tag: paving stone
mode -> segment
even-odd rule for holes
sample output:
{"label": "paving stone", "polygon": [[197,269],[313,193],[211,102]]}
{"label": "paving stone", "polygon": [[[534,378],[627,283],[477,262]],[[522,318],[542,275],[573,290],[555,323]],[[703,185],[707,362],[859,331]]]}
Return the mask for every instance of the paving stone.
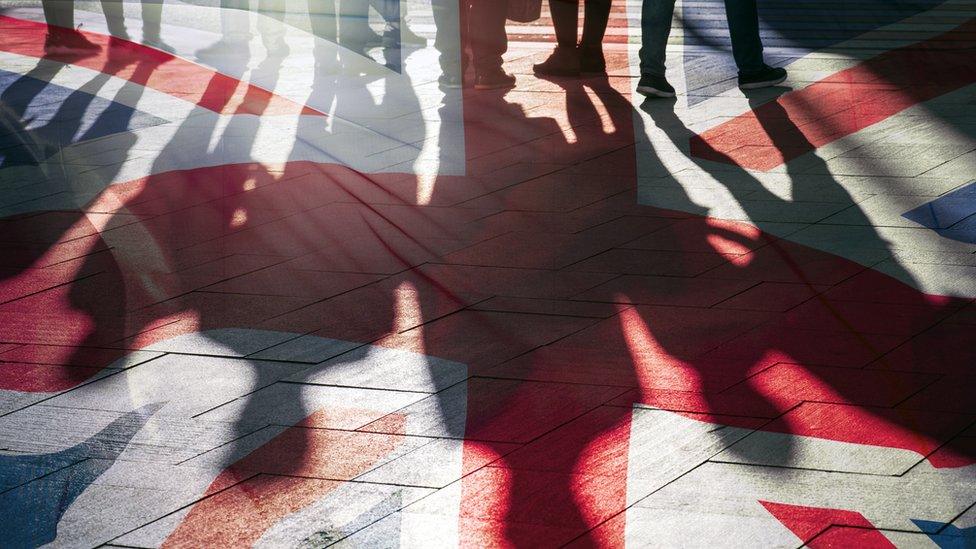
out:
{"label": "paving stone", "polygon": [[[286,383],[278,382],[232,401],[197,416],[200,420],[231,422],[251,427],[255,430],[270,425],[288,426],[300,423],[310,427],[331,428],[353,430],[424,398],[424,394],[382,390],[313,385],[290,382]],[[307,419],[314,413],[314,420]]]}
{"label": "paving stone", "polygon": [[265,332],[259,332],[251,330],[245,330],[223,329],[197,333],[180,336],[147,347],[148,350],[174,353],[236,357],[247,356],[295,338],[297,334]]}
{"label": "paving stone", "polygon": [[414,353],[378,347],[362,347],[314,366],[314,372],[306,372],[288,377],[288,381],[340,386],[409,391],[427,393],[433,393],[459,382],[467,378],[467,368],[462,364]]}
{"label": "paving stone", "polygon": [[301,364],[186,355],[169,355],[127,370],[117,376],[112,376],[48,401],[53,406],[102,410],[128,411],[129,407],[151,404],[164,404],[161,414],[185,417],[203,412],[286,377],[307,367]]}
{"label": "paving stone", "polygon": [[362,428],[366,431],[393,432],[404,428],[399,416],[405,416],[405,433],[413,435],[458,438],[499,442],[526,442],[620,394],[621,389],[610,387],[524,382],[496,379],[472,378],[466,383],[456,385],[401,410],[393,418],[384,418]]}

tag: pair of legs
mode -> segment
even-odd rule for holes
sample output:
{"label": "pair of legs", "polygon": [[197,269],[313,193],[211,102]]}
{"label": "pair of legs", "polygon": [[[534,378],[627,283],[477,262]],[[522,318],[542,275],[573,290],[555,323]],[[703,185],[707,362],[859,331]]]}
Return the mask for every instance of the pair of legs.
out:
{"label": "pair of legs", "polygon": [[609,18],[611,6],[611,0],[584,0],[584,20],[582,38],[577,46],[579,0],[550,0],[549,4],[557,41],[557,48],[547,61],[534,66],[536,74],[559,76],[575,76],[582,72],[589,73],[605,73],[606,67],[602,52],[602,44]]}
{"label": "pair of legs", "polygon": [[[763,47],[760,39],[758,13],[756,0],[725,0],[726,15],[732,44],[733,56],[740,74],[750,74],[762,71],[766,66],[763,60]],[[665,50],[670,32],[674,8],[675,0],[644,0],[642,7],[640,66],[642,74],[665,76]]]}
{"label": "pair of legs", "polygon": [[[143,41],[148,43],[161,45],[160,33],[162,6],[164,0],[141,0],[143,27]],[[43,0],[42,5],[46,22],[50,25],[74,30],[74,3],[70,1],[58,0]],[[109,31],[112,36],[128,39],[128,35],[124,23],[123,5],[121,0],[102,0],[101,4]],[[80,35],[74,36],[61,32],[61,39],[69,42],[66,46],[70,48],[91,49],[97,49]],[[56,48],[61,44],[51,44]]]}
{"label": "pair of legs", "polygon": [[[162,44],[160,32],[163,0],[141,0],[141,12],[143,28],[143,41],[152,44]],[[102,6],[110,34],[120,38],[128,39],[128,34],[124,22],[123,0],[102,0]]]}
{"label": "pair of legs", "polygon": [[[739,87],[745,89],[766,87],[778,84],[786,79],[786,71],[781,68],[771,68],[763,61],[763,48],[759,32],[759,20],[756,0],[725,0],[726,17],[728,23],[734,59],[739,72]],[[639,54],[640,60],[641,79],[636,91],[645,95],[671,97],[675,95],[674,90],[666,80],[665,73],[666,46],[671,29],[675,0],[644,0],[642,6],[642,42]]]}

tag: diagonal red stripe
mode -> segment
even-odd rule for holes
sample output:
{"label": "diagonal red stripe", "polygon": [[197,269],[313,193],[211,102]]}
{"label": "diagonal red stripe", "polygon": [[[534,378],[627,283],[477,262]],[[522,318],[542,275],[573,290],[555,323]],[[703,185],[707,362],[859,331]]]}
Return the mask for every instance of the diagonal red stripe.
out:
{"label": "diagonal red stripe", "polygon": [[[82,31],[83,36],[101,48],[95,55],[82,58],[69,54],[46,53],[44,47],[46,34],[67,34],[69,30],[36,22],[0,15],[0,50],[26,56],[35,57],[78,66],[123,78],[149,88],[187,100],[201,107],[223,114],[286,115],[300,114],[325,116],[321,112],[299,104],[261,88],[162,51],[129,41],[97,33]],[[138,62],[154,64],[153,71],[138,70]]]}
{"label": "diagonal red stripe", "polygon": [[691,138],[690,145],[691,154],[700,158],[737,165],[750,169],[767,171],[811,151],[877,123],[915,105],[976,82],[976,56],[973,51],[976,40],[976,19],[972,19],[953,30],[925,41],[890,51],[819,81],[803,89],[785,94],[770,104],[766,104]]}
{"label": "diagonal red stripe", "polygon": [[759,501],[767,510],[808,546],[814,549],[837,547],[858,547],[866,549],[891,549],[895,547],[871,522],[860,513],[846,510],[810,507],[763,501]]}

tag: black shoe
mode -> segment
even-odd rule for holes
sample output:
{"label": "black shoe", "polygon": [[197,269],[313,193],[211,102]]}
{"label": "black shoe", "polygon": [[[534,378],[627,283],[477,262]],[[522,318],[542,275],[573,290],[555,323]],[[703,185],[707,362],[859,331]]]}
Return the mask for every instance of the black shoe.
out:
{"label": "black shoe", "polygon": [[741,89],[756,89],[770,87],[777,85],[786,80],[787,76],[787,71],[782,68],[767,67],[757,73],[743,74],[739,73],[738,80],[738,87]]}
{"label": "black shoe", "polygon": [[576,77],[580,75],[581,69],[579,51],[575,48],[557,46],[547,60],[539,64],[533,65],[533,70],[536,75],[545,76],[568,77]]}
{"label": "black shoe", "polygon": [[502,89],[514,87],[516,80],[515,76],[505,73],[500,67],[491,71],[477,74],[474,86],[475,89],[479,90]]}
{"label": "black shoe", "polygon": [[579,47],[579,54],[580,72],[585,75],[607,75],[606,62],[603,53],[602,47],[585,46],[581,44]]}
{"label": "black shoe", "polygon": [[671,98],[675,97],[675,89],[668,82],[665,77],[645,74],[640,77],[636,91],[641,94],[648,97],[654,97]]}

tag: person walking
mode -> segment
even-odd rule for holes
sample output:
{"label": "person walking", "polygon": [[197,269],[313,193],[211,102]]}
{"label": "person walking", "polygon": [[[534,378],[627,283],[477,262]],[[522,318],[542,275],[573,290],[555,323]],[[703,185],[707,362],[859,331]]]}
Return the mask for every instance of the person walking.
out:
{"label": "person walking", "polygon": [[608,23],[611,7],[611,0],[584,0],[584,18],[582,38],[577,45],[579,5],[579,0],[549,0],[550,11],[557,41],[556,48],[547,60],[533,67],[535,74],[542,76],[563,76],[598,75],[606,73],[606,64],[602,48],[602,43]]}
{"label": "person walking", "polygon": [[[732,52],[738,71],[738,85],[740,89],[754,89],[774,86],[784,81],[788,75],[786,69],[767,66],[763,59],[763,48],[759,32],[758,8],[755,0],[724,0],[732,47]],[[675,91],[665,77],[665,67],[666,47],[671,28],[675,0],[644,0],[642,6],[642,42],[639,54],[641,75],[636,92],[653,97],[675,97]]]}

